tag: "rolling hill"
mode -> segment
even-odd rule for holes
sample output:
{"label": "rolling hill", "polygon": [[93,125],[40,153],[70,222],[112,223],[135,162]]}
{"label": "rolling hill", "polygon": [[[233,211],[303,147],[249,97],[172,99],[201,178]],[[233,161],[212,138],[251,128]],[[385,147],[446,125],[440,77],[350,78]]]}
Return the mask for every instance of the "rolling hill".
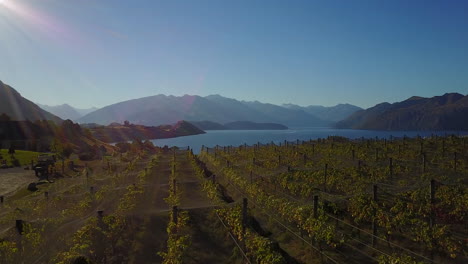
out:
{"label": "rolling hill", "polygon": [[76,108],[71,106],[67,104],[57,105],[58,106],[53,106],[38,104],[41,108],[65,120],[68,119],[72,120],[76,120],[84,116],[85,115],[97,110],[97,108],[81,109]]}
{"label": "rolling hill", "polygon": [[339,104],[335,106],[329,107],[314,105],[304,107],[293,104],[285,104],[282,106],[291,109],[302,110],[309,114],[310,114],[327,121],[336,122],[340,121],[346,118],[352,114],[360,110],[364,110],[362,108],[349,104]]}
{"label": "rolling hill", "polygon": [[366,129],[371,130],[468,130],[468,97],[457,93],[448,93],[441,96],[437,96],[430,98],[417,97],[415,96],[404,101],[391,104],[389,103],[382,103],[368,109],[356,112],[346,119],[337,123],[336,128]]}
{"label": "rolling hill", "polygon": [[127,120],[132,123],[150,126],[175,123],[180,120],[195,121],[210,121],[222,124],[239,121],[247,121],[261,123],[277,123],[289,126],[323,126],[329,123],[307,113],[302,110],[289,109],[279,106],[257,102],[246,102],[215,95],[205,97],[188,95],[178,97],[176,96],[156,95],[122,102],[105,107],[91,113],[77,120],[79,123],[94,123],[106,125],[115,122],[122,123]]}
{"label": "rolling hill", "polygon": [[25,121],[50,120],[60,124],[63,120],[56,116],[42,109],[38,106],[29,100],[21,96],[15,89],[8,85],[7,85],[0,81],[0,114],[5,114],[9,116],[12,120],[17,121]]}
{"label": "rolling hill", "polygon": [[200,129],[205,130],[287,130],[288,127],[280,124],[272,123],[258,123],[247,121],[239,121],[222,124],[217,123],[209,121],[191,121],[190,123]]}

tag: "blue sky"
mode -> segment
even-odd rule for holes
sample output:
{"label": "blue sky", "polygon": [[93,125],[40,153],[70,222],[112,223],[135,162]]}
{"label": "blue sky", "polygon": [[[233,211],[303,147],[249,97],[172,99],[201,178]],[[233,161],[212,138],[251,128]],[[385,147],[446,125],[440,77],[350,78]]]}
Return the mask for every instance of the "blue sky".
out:
{"label": "blue sky", "polygon": [[429,97],[450,92],[468,93],[468,1],[460,0],[441,1],[395,0],[316,1],[198,0],[175,1],[141,0],[132,1],[110,0],[0,0],[0,80],[13,86],[24,96],[36,102],[53,105],[67,103],[77,107],[103,106],[125,100],[159,94],[193,94],[202,95],[217,94],[243,100],[256,100],[278,104],[293,103],[304,105],[334,105],[338,103],[349,103],[367,108],[383,101],[392,102],[403,100],[413,95]]}

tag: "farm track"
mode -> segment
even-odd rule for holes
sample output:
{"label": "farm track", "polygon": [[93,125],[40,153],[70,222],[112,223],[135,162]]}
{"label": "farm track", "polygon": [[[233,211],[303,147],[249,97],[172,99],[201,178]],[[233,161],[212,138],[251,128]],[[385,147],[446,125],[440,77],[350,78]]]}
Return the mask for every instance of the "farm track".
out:
{"label": "farm track", "polygon": [[[225,241],[225,231],[214,225],[212,210],[214,206],[201,189],[200,183],[185,152],[178,152],[176,156],[177,163],[176,170],[177,189],[180,194],[180,210],[188,212],[190,220],[188,224],[191,241],[184,263],[194,264],[199,263],[239,263],[230,259],[234,245],[229,241]],[[131,263],[161,263],[163,259],[156,254],[165,250],[167,236],[166,229],[168,222],[170,209],[164,199],[169,196],[169,179],[171,174],[173,154],[163,154],[158,157],[157,165],[152,168],[147,179],[144,194],[135,211],[130,217],[138,226],[135,232],[135,245],[132,250],[135,257]]]}

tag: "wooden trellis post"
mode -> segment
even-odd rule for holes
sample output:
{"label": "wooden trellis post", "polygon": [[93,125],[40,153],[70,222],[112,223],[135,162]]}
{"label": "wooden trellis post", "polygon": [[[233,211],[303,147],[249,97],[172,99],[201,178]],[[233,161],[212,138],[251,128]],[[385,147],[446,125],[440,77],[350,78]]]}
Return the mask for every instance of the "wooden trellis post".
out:
{"label": "wooden trellis post", "polygon": [[433,179],[431,179],[430,184],[430,197],[431,211],[430,224],[431,229],[435,223],[434,204],[435,206],[435,180]]}
{"label": "wooden trellis post", "polygon": [[[375,208],[373,213],[372,228],[372,235],[373,233],[372,240],[372,246],[375,246],[377,241],[376,236],[377,238],[377,224],[376,213]],[[373,185],[373,201],[376,202],[377,202],[377,185]]]}
{"label": "wooden trellis post", "polygon": [[324,191],[326,191],[327,179],[328,164],[325,164],[324,173]]}
{"label": "wooden trellis post", "polygon": [[248,206],[248,202],[247,198],[243,198],[242,215],[242,234],[245,235],[246,228],[248,220],[247,222],[248,215],[247,212]]}
{"label": "wooden trellis post", "polygon": [[314,219],[318,218],[318,196],[316,195],[314,195],[313,200],[313,218],[316,218]]}
{"label": "wooden trellis post", "polygon": [[172,219],[173,223],[177,226],[178,222],[178,208],[177,206],[173,206],[172,209]]}
{"label": "wooden trellis post", "polygon": [[426,155],[424,152],[422,155],[422,160],[423,170],[422,170],[424,174],[426,171]]}
{"label": "wooden trellis post", "polygon": [[389,158],[389,163],[390,177],[393,177],[393,158]]}
{"label": "wooden trellis post", "polygon": [[17,219],[16,222],[16,228],[19,234],[22,235],[23,233],[23,227],[24,225],[23,220],[19,219]]}
{"label": "wooden trellis post", "polygon": [[457,171],[457,152],[454,152],[454,170]]}

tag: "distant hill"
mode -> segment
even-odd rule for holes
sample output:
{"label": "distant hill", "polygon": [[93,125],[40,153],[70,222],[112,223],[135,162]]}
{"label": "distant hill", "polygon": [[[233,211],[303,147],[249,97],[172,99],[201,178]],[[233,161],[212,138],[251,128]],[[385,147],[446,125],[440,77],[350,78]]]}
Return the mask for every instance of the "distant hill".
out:
{"label": "distant hill", "polygon": [[227,129],[232,130],[287,130],[288,128],[289,127],[280,124],[272,123],[257,123],[246,121],[236,121],[238,122],[233,122],[225,124],[224,125]]}
{"label": "distant hill", "polygon": [[41,108],[65,120],[68,119],[72,120],[76,120],[86,115],[98,109],[94,107],[89,109],[81,109],[75,108],[67,104],[57,105],[59,106],[53,106],[38,104]]}
{"label": "distant hill", "polygon": [[290,126],[322,126],[329,123],[307,113],[301,110],[288,109],[283,107],[270,104],[265,104],[258,102],[242,102],[237,100],[215,95],[205,97],[186,95],[179,97],[175,96],[157,95],[148,97],[126,101],[111,105],[97,110],[77,120],[79,123],[95,123],[107,125],[113,122],[117,122],[122,123],[127,120],[135,124],[140,124],[148,126],[152,126],[177,122],[178,120],[197,121],[203,121],[207,120],[221,124],[239,121],[247,121],[261,123],[278,123]]}
{"label": "distant hill", "polygon": [[50,120],[58,123],[63,121],[58,117],[42,109],[34,103],[23,97],[16,90],[0,81],[0,114],[5,114],[9,116],[12,120],[17,121],[23,121],[27,120],[31,121],[44,120]]}
{"label": "distant hill", "polygon": [[206,133],[189,122],[184,121],[180,121],[173,125],[164,125],[156,127],[151,127],[147,126],[130,124],[124,125],[114,123],[108,126],[104,126],[94,127],[90,129],[93,137],[104,142],[124,142],[137,139],[138,140],[144,140],[165,138],[169,138],[201,134]]}
{"label": "distant hill", "polygon": [[215,122],[209,121],[190,121],[190,123],[194,125],[200,129],[205,130],[226,130],[227,128],[223,125]]}
{"label": "distant hill", "polygon": [[382,103],[370,108],[366,110],[358,111],[346,119],[337,123],[336,128],[343,128],[364,129],[375,130],[468,130],[468,97],[457,93],[447,93],[442,96],[438,96],[430,98],[416,97],[412,97],[404,101],[392,104],[388,103]]}
{"label": "distant hill", "polygon": [[313,115],[324,120],[332,122],[337,122],[342,120],[348,117],[352,114],[363,109],[359,107],[349,104],[339,104],[335,106],[329,107],[312,105],[304,107],[292,104],[284,104],[283,106],[290,109],[302,110],[309,114]]}
{"label": "distant hill", "polygon": [[201,121],[197,122],[192,120],[191,123],[200,129],[205,130],[285,130],[289,127],[279,124],[273,123],[258,123],[247,121],[239,121],[227,123],[223,125],[215,122],[207,121]]}

